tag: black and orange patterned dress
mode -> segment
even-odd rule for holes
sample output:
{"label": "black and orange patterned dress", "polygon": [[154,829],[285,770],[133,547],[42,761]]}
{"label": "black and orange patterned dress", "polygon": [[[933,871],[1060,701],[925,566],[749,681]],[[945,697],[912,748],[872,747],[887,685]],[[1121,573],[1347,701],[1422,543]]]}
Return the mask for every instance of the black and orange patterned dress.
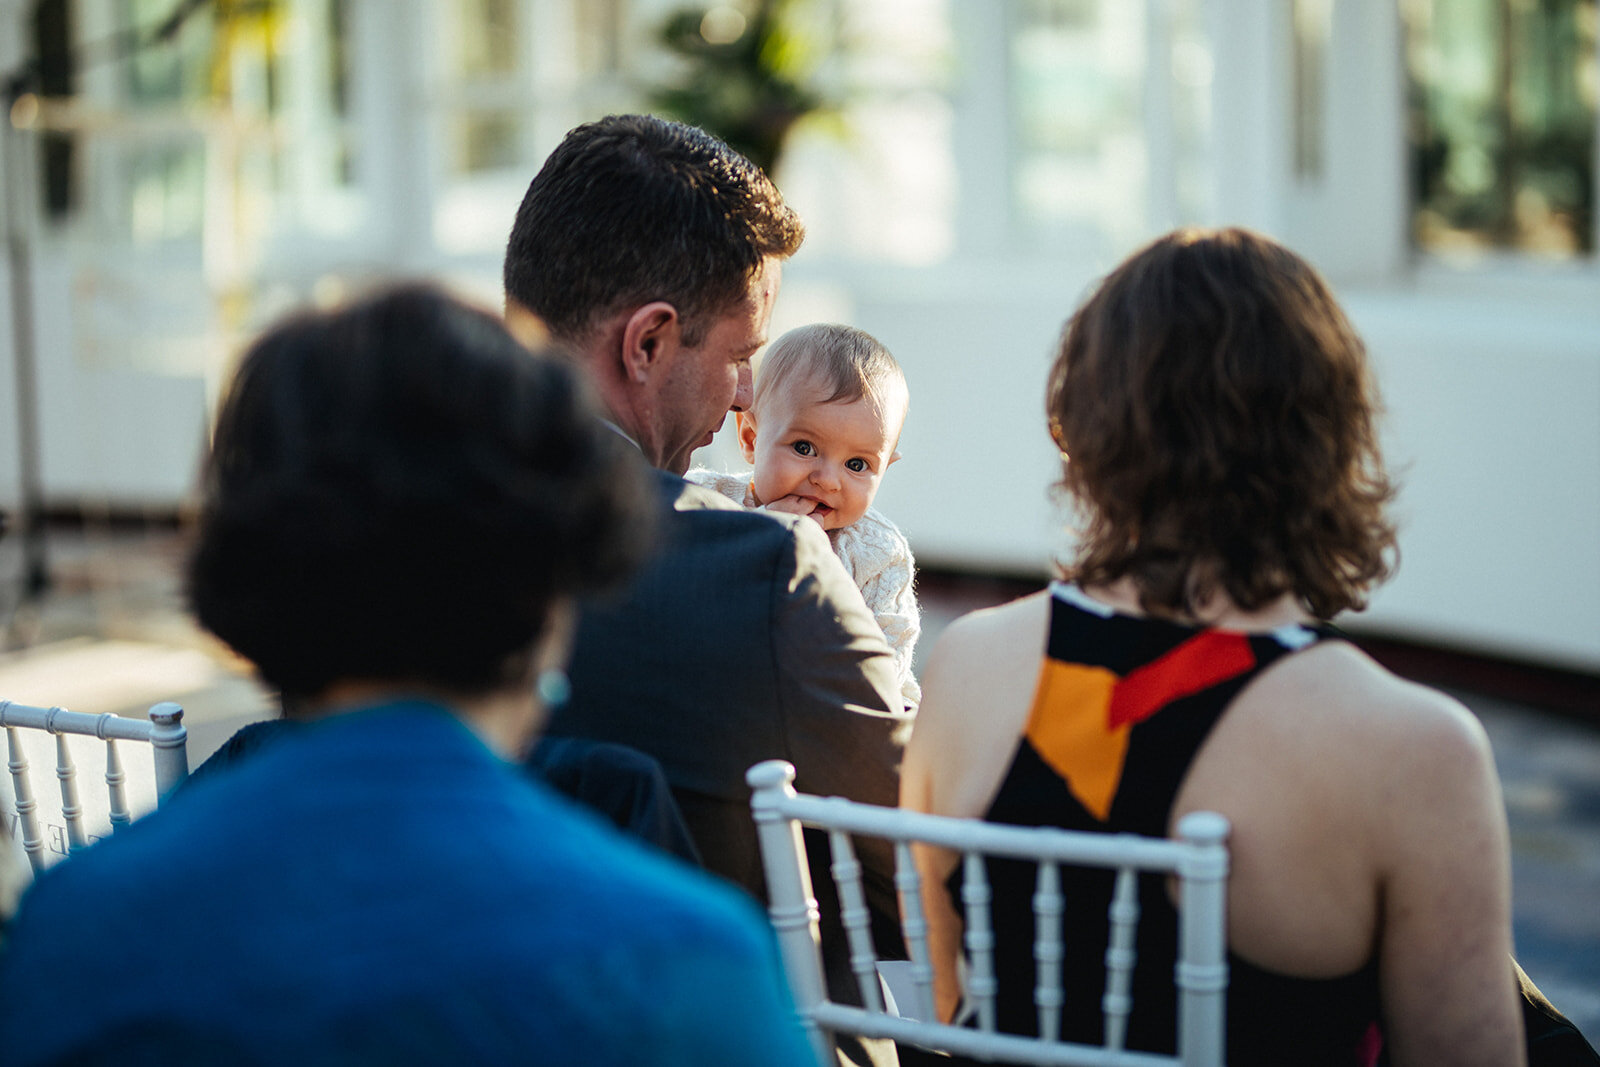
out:
{"label": "black and orange patterned dress", "polygon": [[[1118,614],[1068,584],[1052,586],[1050,634],[1027,728],[986,817],[990,822],[1166,836],[1173,803],[1193,759],[1236,695],[1263,670],[1282,657],[1334,635],[1330,629],[1290,625],[1267,633],[1245,633]],[[1268,972],[1229,953],[1228,1064],[1356,1065],[1370,1062],[1377,1044],[1378,994],[1375,959],[1354,973],[1326,980],[1309,980]],[[1062,1036],[1069,1040],[1100,1042],[1111,873],[1062,869],[1065,896]],[[1143,876],[1128,1048],[1171,1054],[1175,1043],[1176,913],[1160,876]],[[1000,1030],[1035,1034],[1032,898],[1036,867],[1019,861],[990,860]],[[948,885],[960,910],[960,867]]]}

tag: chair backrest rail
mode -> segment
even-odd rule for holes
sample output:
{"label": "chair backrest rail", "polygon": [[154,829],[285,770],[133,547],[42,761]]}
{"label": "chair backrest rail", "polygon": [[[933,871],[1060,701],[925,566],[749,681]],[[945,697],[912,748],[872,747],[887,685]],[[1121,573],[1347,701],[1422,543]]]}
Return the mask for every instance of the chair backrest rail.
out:
{"label": "chair backrest rail", "polygon": [[855,804],[841,798],[798,795],[763,797],[759,795],[751,803],[768,802],[779,815],[813,827],[834,828],[897,842],[919,841],[960,852],[971,851],[1010,858],[1108,866],[1125,866],[1140,870],[1186,873],[1183,866],[1200,858],[1201,851],[1189,841],[1147,838],[1136,835],[1072,831],[1049,827],[1012,826]]}
{"label": "chair backrest rail", "polygon": [[152,741],[152,722],[106,713],[95,714],[75,712],[59,707],[48,708],[15,704],[9,701],[0,700],[0,725],[47,730],[52,733],[70,733],[109,739]]}
{"label": "chair backrest rail", "polygon": [[969,1057],[996,1061],[1070,1067],[1171,1067],[1177,1062],[1170,1056],[1136,1051],[1109,1051],[1100,1047],[1060,1043],[1044,1044],[1035,1039],[997,1032],[986,1032],[945,1024],[938,1024],[875,1013],[830,1001],[817,1005],[811,1014],[824,1030],[862,1034],[867,1037],[886,1038],[921,1047],[930,1047]]}

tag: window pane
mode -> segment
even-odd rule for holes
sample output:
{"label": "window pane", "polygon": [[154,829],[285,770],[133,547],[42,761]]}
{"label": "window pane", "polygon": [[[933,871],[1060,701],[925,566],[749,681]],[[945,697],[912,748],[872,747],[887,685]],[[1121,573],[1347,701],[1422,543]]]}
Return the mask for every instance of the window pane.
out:
{"label": "window pane", "polygon": [[[947,260],[955,248],[956,171],[952,138],[953,115],[948,90],[954,45],[949,0],[840,0],[830,42],[819,33],[828,55],[817,81],[824,97],[837,103],[793,128],[775,178],[807,223],[807,256],[924,266]],[[827,14],[827,5],[818,5],[814,13]]]}
{"label": "window pane", "polygon": [[1049,239],[1068,233],[1081,237],[1100,236],[1120,245],[1142,231],[1146,215],[1148,162],[1141,107],[1146,67],[1145,4],[1094,0],[1024,0],[1016,5],[1016,21],[1011,44],[1012,102],[1016,155],[1014,186],[1019,232]]}
{"label": "window pane", "polygon": [[519,37],[517,22],[517,6],[515,0],[458,0],[456,11],[458,30],[457,69],[464,78],[471,78],[512,73],[517,69],[517,44]]}
{"label": "window pane", "polygon": [[1444,252],[1507,248],[1551,259],[1593,254],[1594,222],[1597,55],[1597,1],[1589,0],[1413,0],[1406,7],[1411,98],[1412,160],[1417,199],[1413,223],[1415,241],[1424,249]]}

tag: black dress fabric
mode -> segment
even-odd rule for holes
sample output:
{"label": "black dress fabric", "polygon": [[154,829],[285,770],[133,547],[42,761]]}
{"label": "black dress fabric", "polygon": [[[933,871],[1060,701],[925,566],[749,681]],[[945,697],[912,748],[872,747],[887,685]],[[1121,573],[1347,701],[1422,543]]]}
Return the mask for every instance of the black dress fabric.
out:
{"label": "black dress fabric", "polygon": [[[1332,635],[1331,630],[1291,627],[1261,635],[1205,629],[1102,611],[1070,587],[1056,587],[1047,651],[1029,727],[986,817],[991,822],[1166,837],[1173,802],[1194,757],[1235,696],[1258,674],[1284,655]],[[1300,979],[1263,970],[1229,953],[1228,1062],[1236,1067],[1256,1064],[1369,1065],[1377,1051],[1379,1007],[1375,959],[1354,973],[1325,980]],[[1102,1041],[1102,1011],[1113,873],[1064,868],[1063,1038],[1094,1043]],[[1038,1033],[1033,994],[1037,974],[1033,953],[1036,864],[990,859],[999,1030],[1024,1034]],[[1175,1048],[1177,915],[1161,876],[1140,878],[1140,914],[1128,1048],[1170,1054]],[[947,885],[959,910],[962,877],[959,866]]]}

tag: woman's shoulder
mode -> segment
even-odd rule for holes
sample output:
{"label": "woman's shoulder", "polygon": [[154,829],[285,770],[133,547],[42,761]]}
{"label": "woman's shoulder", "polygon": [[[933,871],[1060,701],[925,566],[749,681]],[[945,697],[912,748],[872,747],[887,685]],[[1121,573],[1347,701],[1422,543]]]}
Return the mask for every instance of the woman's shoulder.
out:
{"label": "woman's shoulder", "polygon": [[1238,696],[1224,721],[1225,735],[1243,744],[1230,746],[1257,765],[1277,768],[1307,796],[1319,795],[1330,804],[1369,806],[1387,822],[1392,821],[1396,803],[1414,813],[1431,807],[1437,799],[1483,788],[1494,779],[1493,759],[1486,733],[1471,712],[1449,695],[1394,674],[1347,640],[1323,641],[1278,660]]}
{"label": "woman's shoulder", "polygon": [[1483,734],[1479,722],[1459,701],[1443,692],[1395,674],[1347,639],[1324,640],[1282,661],[1263,676],[1259,686],[1267,696],[1278,697],[1279,689],[1292,705],[1314,705],[1336,719],[1387,733],[1441,740],[1454,734],[1470,740]]}
{"label": "woman's shoulder", "polygon": [[962,615],[947,625],[935,643],[928,660],[925,686],[930,680],[942,685],[947,678],[974,692],[988,691],[992,680],[1012,680],[1022,671],[1030,681],[1045,648],[1050,614],[1050,594],[1043,590],[1000,605],[981,609]]}
{"label": "woman's shoulder", "polygon": [[1025,633],[1036,636],[1042,641],[1049,618],[1051,602],[1050,590],[1041,589],[1004,603],[971,611],[952,621],[946,629],[944,637],[952,647],[962,647],[975,644],[984,644],[997,638],[1012,637]]}

